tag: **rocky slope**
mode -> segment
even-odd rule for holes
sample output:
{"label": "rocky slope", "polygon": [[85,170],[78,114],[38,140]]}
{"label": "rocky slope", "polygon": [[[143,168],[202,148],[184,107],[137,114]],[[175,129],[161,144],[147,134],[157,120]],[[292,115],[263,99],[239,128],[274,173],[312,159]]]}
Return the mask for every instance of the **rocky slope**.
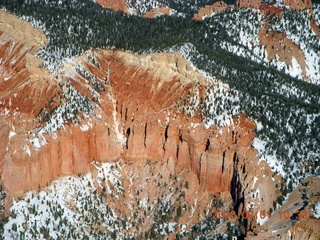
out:
{"label": "rocky slope", "polygon": [[196,20],[202,20],[207,17],[209,17],[213,14],[217,12],[226,11],[224,10],[229,9],[235,7],[231,5],[228,5],[224,2],[223,1],[219,1],[211,5],[207,5],[204,7],[199,9],[199,11],[194,15],[193,19]]}
{"label": "rocky slope", "polygon": [[170,15],[174,12],[171,8],[167,7],[163,7],[159,8],[156,8],[152,9],[144,14],[143,17],[148,18],[152,18],[164,15]]}
{"label": "rocky slope", "polygon": [[[223,126],[212,125],[206,127],[203,122],[209,110],[208,100],[221,92],[228,98],[235,97],[230,89],[217,80],[203,76],[177,53],[162,53],[138,56],[126,52],[98,49],[89,51],[80,57],[71,59],[62,65],[60,75],[55,79],[41,64],[41,60],[32,55],[47,42],[44,35],[24,22],[6,13],[1,13],[0,35],[1,45],[1,74],[3,79],[0,83],[1,143],[1,184],[6,196],[4,203],[7,215],[13,199],[22,198],[29,190],[40,190],[47,186],[54,180],[66,176],[73,176],[90,173],[94,176],[98,175],[96,166],[106,163],[117,163],[124,170],[120,171],[122,190],[118,193],[108,193],[107,198],[102,201],[119,214],[134,220],[138,214],[146,228],[133,231],[134,227],[125,228],[122,233],[132,232],[135,237],[153,228],[151,219],[155,220],[156,212],[161,213],[159,204],[149,211],[149,217],[142,217],[142,211],[133,211],[138,206],[133,201],[147,197],[164,200],[166,195],[171,194],[163,186],[171,185],[171,189],[176,189],[175,196],[171,200],[173,210],[181,206],[181,201],[175,200],[185,191],[186,213],[175,218],[175,223],[186,225],[190,233],[192,226],[210,217],[213,209],[236,209],[240,219],[241,212],[249,208],[255,211],[271,208],[279,194],[278,190],[281,186],[281,178],[274,175],[265,161],[259,161],[256,150],[251,146],[255,135],[256,124],[243,114],[226,117]],[[17,236],[10,229],[18,228],[22,231],[24,222],[15,226],[14,213],[5,230],[7,236]],[[105,193],[104,189],[112,186],[95,183],[95,194]],[[250,230],[260,221],[254,220],[245,224],[243,229]],[[226,229],[226,221],[222,221],[221,229]],[[219,199],[220,205],[212,204]],[[122,201],[115,201],[115,195]],[[111,167],[110,175],[115,174]],[[174,175],[177,179],[172,183]],[[181,233],[183,229],[176,230]]]}
{"label": "rocky slope", "polygon": [[[311,9],[312,7],[312,1],[310,0],[281,0],[279,1],[269,1],[269,3],[271,3],[279,5],[285,7],[287,7],[293,10],[298,10]],[[267,3],[268,5],[268,1],[254,0],[238,0],[236,5],[240,8],[253,8],[258,9],[263,6]]]}
{"label": "rocky slope", "polygon": [[128,13],[128,10],[127,5],[125,0],[117,1],[119,0],[112,0],[114,1],[106,0],[97,0],[96,2],[100,4],[104,7],[109,8],[115,11],[122,11],[126,13]]}

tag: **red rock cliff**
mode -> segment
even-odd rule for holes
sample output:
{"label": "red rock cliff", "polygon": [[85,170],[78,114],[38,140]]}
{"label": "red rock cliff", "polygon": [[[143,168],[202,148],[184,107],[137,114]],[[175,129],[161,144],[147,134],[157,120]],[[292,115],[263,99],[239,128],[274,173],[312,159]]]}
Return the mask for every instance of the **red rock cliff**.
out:
{"label": "red rock cliff", "polygon": [[209,17],[215,12],[219,12],[224,11],[229,8],[233,8],[233,5],[228,5],[224,2],[222,0],[211,5],[207,5],[204,7],[199,9],[199,11],[194,15],[193,19],[196,20],[202,20],[207,17]]}
{"label": "red rock cliff", "polygon": [[[287,6],[291,9],[296,10],[310,9],[312,8],[312,4],[311,0],[283,0],[282,3],[283,5]],[[264,5],[264,1],[260,0],[238,0],[236,5],[240,8],[253,8],[258,9],[259,7]]]}
{"label": "red rock cliff", "polygon": [[283,4],[289,7],[291,8],[289,9],[298,10],[311,9],[312,7],[312,1],[310,0],[283,0]]}
{"label": "red rock cliff", "polygon": [[[254,177],[260,172],[267,175],[268,192],[261,194],[268,196],[270,191],[275,191],[275,184],[271,179],[271,170],[258,163],[257,152],[251,145],[254,137],[255,124],[243,114],[233,118],[231,124],[222,127],[214,126],[206,129],[198,112],[191,118],[177,110],[176,104],[188,96],[189,92],[198,91],[200,97],[199,101],[203,101],[209,82],[184,59],[178,54],[156,54],[140,56],[118,51],[94,50],[76,59],[70,64],[66,65],[59,79],[54,79],[46,70],[39,67],[39,63],[31,54],[41,45],[38,41],[23,42],[29,36],[23,36],[19,42],[13,40],[14,36],[8,37],[9,32],[0,24],[1,38],[7,40],[1,47],[1,71],[1,75],[6,77],[0,84],[0,114],[1,144],[0,151],[1,163],[0,167],[1,182],[9,196],[7,205],[12,197],[22,196],[28,190],[42,188],[58,177],[65,175],[84,173],[89,171],[93,160],[100,161],[115,161],[121,158],[129,163],[133,161],[167,161],[170,171],[181,171],[185,169],[191,169],[200,185],[209,193],[226,193],[230,201],[239,202],[240,206],[245,207],[251,197],[245,200],[243,196],[249,194],[252,189],[260,187]],[[66,120],[58,130],[40,134],[41,130],[49,123],[36,116],[44,109],[52,112],[66,103],[68,92],[65,88],[67,82],[80,94],[87,97],[95,109],[91,117],[79,114],[80,120],[76,123]],[[273,197],[261,203],[267,208],[271,208]],[[36,47],[27,47],[29,53],[24,54],[23,45],[34,43]],[[3,14],[15,24],[22,22],[7,14]],[[93,90],[97,84],[104,87],[101,91]],[[10,49],[17,49],[14,55]],[[39,34],[39,39],[43,39],[43,35]]]}
{"label": "red rock cliff", "polygon": [[125,0],[97,0],[95,1],[103,6],[103,7],[113,9],[111,10],[118,11],[122,11],[126,13],[128,12],[128,10],[127,5]]}

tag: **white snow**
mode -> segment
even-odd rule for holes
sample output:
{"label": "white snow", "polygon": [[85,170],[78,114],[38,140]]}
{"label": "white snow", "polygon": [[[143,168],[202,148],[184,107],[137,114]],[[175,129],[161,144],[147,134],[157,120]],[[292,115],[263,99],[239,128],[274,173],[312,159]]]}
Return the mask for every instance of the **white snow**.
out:
{"label": "white snow", "polygon": [[259,179],[255,176],[253,181],[253,185],[251,186],[255,187],[256,181]]}
{"label": "white snow", "polygon": [[117,116],[117,111],[114,109],[112,113],[114,124],[114,126],[113,127],[116,135],[116,139],[118,142],[123,144],[124,145],[126,141],[126,138],[122,132],[120,132],[120,120]]}
{"label": "white snow", "polygon": [[81,131],[85,131],[84,132],[89,130],[90,126],[89,126],[85,124],[84,124],[80,126]]}
{"label": "white snow", "polygon": [[298,62],[294,56],[292,59],[292,66],[293,67],[289,66],[291,75],[295,77],[300,77],[302,74],[302,70],[299,63]]}
{"label": "white snow", "polygon": [[40,146],[39,138],[33,138],[35,139],[31,139],[30,141],[32,145],[33,145],[35,150],[36,150],[40,149],[41,145]]}
{"label": "white snow", "polygon": [[315,208],[314,211],[312,211],[314,217],[319,219],[320,217],[320,201],[315,204]]}
{"label": "white snow", "polygon": [[257,132],[261,131],[263,128],[263,126],[261,122],[257,121],[255,121],[257,130]]}
{"label": "white snow", "polygon": [[30,157],[31,156],[31,152],[28,146],[29,145],[24,145],[23,150],[24,148],[24,150],[29,156]]}
{"label": "white snow", "polygon": [[260,161],[259,162],[262,160],[265,160],[271,168],[272,170],[277,172],[283,177],[287,176],[286,175],[285,171],[283,170],[283,166],[281,161],[278,160],[275,153],[271,154],[273,155],[267,154],[266,153],[265,145],[268,143],[256,137],[253,141],[253,147],[257,149],[259,152]]}
{"label": "white snow", "polygon": [[11,131],[10,131],[9,135],[9,139],[10,139],[17,134],[15,133],[17,132]]}

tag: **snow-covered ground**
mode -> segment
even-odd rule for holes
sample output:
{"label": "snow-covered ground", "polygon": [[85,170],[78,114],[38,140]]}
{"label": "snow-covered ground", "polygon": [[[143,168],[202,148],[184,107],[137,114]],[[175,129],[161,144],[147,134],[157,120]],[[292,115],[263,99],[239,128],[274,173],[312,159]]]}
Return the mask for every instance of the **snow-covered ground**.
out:
{"label": "snow-covered ground", "polygon": [[[99,236],[109,240],[113,233],[117,233],[117,239],[121,239],[124,226],[120,224],[121,216],[117,216],[113,209],[108,206],[101,198],[97,192],[97,182],[102,188],[107,186],[109,196],[116,194],[110,189],[114,189],[119,193],[123,193],[122,181],[119,167],[117,163],[105,163],[100,166],[98,164],[94,164],[98,171],[98,175],[95,179],[91,173],[78,177],[65,177],[55,181],[42,191],[38,192],[34,191],[28,192],[24,198],[18,201],[14,201],[11,208],[12,214],[8,222],[4,227],[4,239],[43,239],[49,236],[54,239],[62,238],[67,239],[81,239],[89,235],[91,239],[95,239]],[[105,229],[103,233],[98,231],[99,229],[96,224]]]}
{"label": "snow-covered ground", "polygon": [[[223,28],[232,40],[222,41],[219,43],[221,48],[233,53],[237,55],[264,65],[270,68],[270,65],[280,71],[284,70],[286,74],[301,80],[304,78],[302,69],[300,65],[294,57],[290,66],[278,60],[268,61],[268,54],[264,46],[261,46],[259,36],[259,32],[264,25],[264,16],[259,10],[245,9],[241,10],[235,11],[228,15],[228,19],[224,20],[221,24],[223,24]],[[319,84],[320,82],[320,54],[319,49],[320,41],[311,27],[310,24],[311,13],[307,11],[285,11],[282,18],[277,19],[273,17],[273,23],[267,25],[271,30],[285,33],[288,38],[298,45],[305,55],[306,65],[306,76],[310,78],[314,83]],[[212,21],[214,24],[208,27],[214,30],[221,19],[218,17],[212,16]],[[319,12],[317,7],[313,15],[317,22],[319,19]],[[275,58],[280,58],[277,54]],[[206,37],[210,37],[210,35],[206,35]]]}
{"label": "snow-covered ground", "polygon": [[199,101],[199,97],[195,91],[194,94],[190,99],[189,97],[187,106],[183,106],[185,112],[190,113],[191,117],[195,111],[198,110],[205,116],[204,121],[207,128],[213,125],[220,125],[218,126],[229,125],[232,121],[232,117],[240,113],[240,105],[239,101],[238,92],[230,88],[229,85],[222,82],[216,78],[213,77],[208,73],[203,70],[198,69],[192,62],[192,56],[199,55],[197,50],[192,43],[186,43],[179,46],[173,46],[172,48],[165,50],[168,52],[178,52],[188,61],[195,71],[197,71],[204,77],[205,77],[210,85],[207,88],[206,94],[204,102],[200,105]]}
{"label": "snow-covered ground", "polygon": [[260,139],[256,137],[253,141],[253,147],[255,147],[259,152],[260,161],[261,160],[265,160],[271,168],[274,171],[278,173],[283,177],[286,177],[287,173],[284,171],[283,164],[282,162],[278,160],[276,155],[275,154],[271,155],[270,154],[266,154],[266,148],[267,142]]}

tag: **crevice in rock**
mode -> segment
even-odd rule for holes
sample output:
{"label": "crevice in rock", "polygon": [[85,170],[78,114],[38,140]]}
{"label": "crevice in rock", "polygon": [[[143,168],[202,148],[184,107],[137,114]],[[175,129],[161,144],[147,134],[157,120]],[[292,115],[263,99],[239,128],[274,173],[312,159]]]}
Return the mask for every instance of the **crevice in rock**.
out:
{"label": "crevice in rock", "polygon": [[131,130],[129,127],[126,132],[126,150],[128,150],[128,143],[131,131]]}
{"label": "crevice in rock", "polygon": [[225,150],[223,153],[222,169],[222,174],[223,174],[225,166],[224,167],[225,163]]}
{"label": "crevice in rock", "polygon": [[235,133],[233,129],[232,134],[232,142],[235,143]]}
{"label": "crevice in rock", "polygon": [[233,176],[231,180],[231,185],[230,189],[232,198],[233,199],[234,207],[235,210],[238,214],[239,207],[241,204],[244,205],[244,195],[242,191],[242,183],[241,185],[238,169],[239,160],[238,160],[236,152],[235,151],[233,158],[233,162],[234,166],[233,167]]}
{"label": "crevice in rock", "polygon": [[146,143],[147,133],[147,124],[148,126],[147,122],[145,125],[144,136],[144,147],[146,147]]}
{"label": "crevice in rock", "polygon": [[209,151],[210,149],[210,140],[208,137],[205,148],[205,152]]}
{"label": "crevice in rock", "polygon": [[169,125],[167,125],[165,131],[165,136],[164,134],[165,138],[165,143],[167,141],[168,137],[168,129]]}
{"label": "crevice in rock", "polygon": [[126,108],[125,117],[125,121],[127,121],[128,109],[129,108]]}
{"label": "crevice in rock", "polygon": [[177,146],[176,157],[178,161],[179,155],[179,144],[178,142]]}

